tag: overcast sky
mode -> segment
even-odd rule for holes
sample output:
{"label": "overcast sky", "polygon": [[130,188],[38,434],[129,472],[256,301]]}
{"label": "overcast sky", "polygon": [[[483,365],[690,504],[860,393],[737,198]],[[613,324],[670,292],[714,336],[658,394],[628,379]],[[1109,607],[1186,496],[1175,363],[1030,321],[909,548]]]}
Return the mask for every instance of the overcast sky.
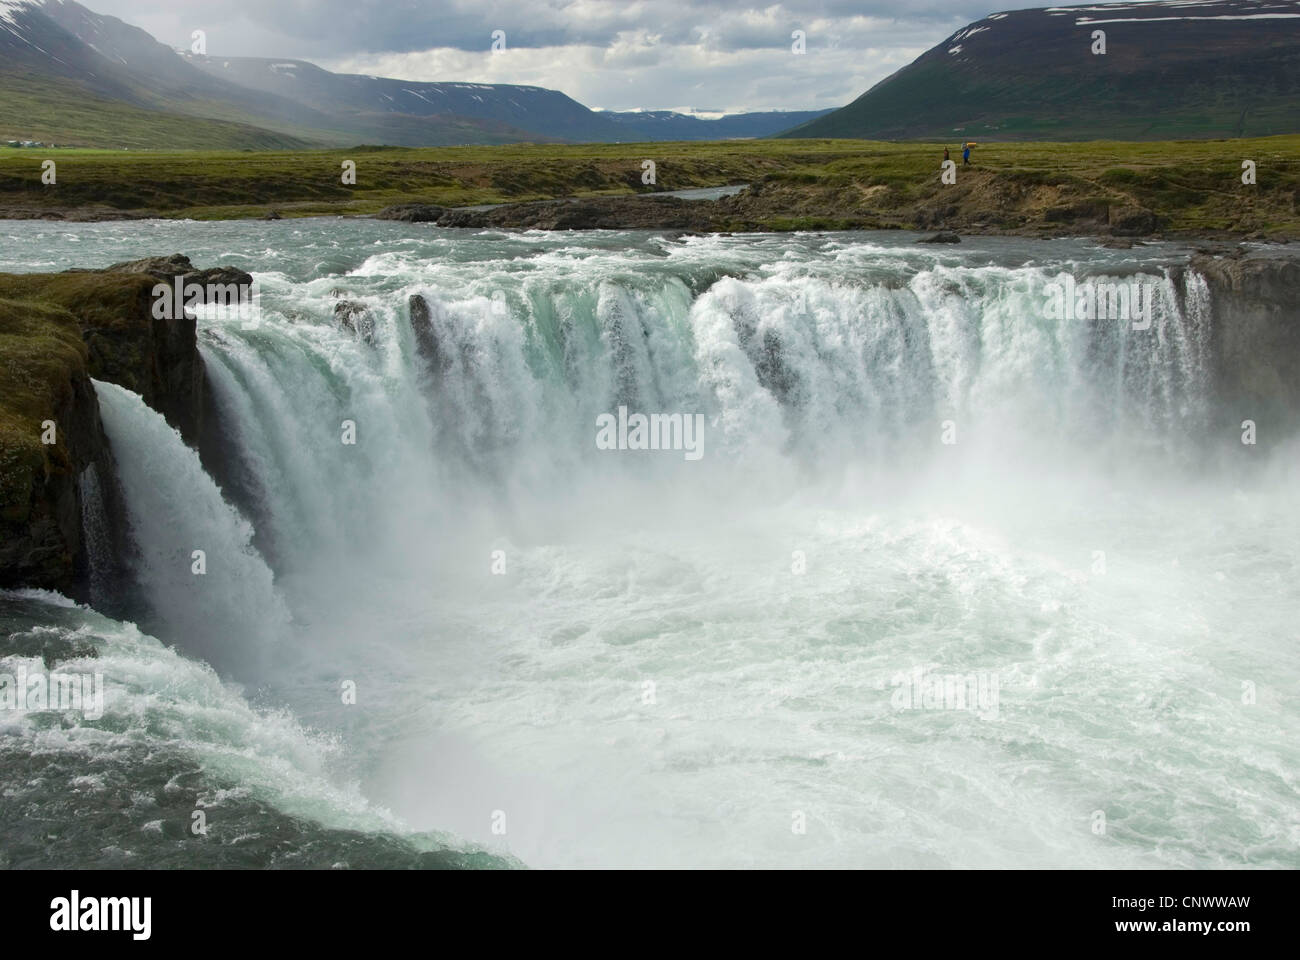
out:
{"label": "overcast sky", "polygon": [[[89,8],[139,25],[170,46],[188,46],[193,29],[206,30],[210,55],[304,58],[332,70],[429,81],[446,80],[532,84],[560,90],[592,108],[724,111],[832,108],[845,104],[969,22],[999,10],[1048,4],[1024,3],[990,7],[978,0],[793,0],[774,4],[736,0],[207,0],[81,0]],[[806,33],[806,55],[793,55],[791,33],[799,29]],[[505,51],[492,53],[492,34],[505,33]]]}

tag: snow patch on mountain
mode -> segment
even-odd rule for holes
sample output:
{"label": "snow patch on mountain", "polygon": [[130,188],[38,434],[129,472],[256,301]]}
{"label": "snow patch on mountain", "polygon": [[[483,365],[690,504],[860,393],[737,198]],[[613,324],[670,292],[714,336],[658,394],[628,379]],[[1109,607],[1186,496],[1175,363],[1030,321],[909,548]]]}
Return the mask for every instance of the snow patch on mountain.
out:
{"label": "snow patch on mountain", "polygon": [[29,0],[0,0],[0,25],[9,25],[3,28],[16,35],[17,26],[16,19],[16,14],[25,9],[30,9],[35,5]]}
{"label": "snow patch on mountain", "polygon": [[39,0],[0,0],[0,33],[5,33],[25,45],[45,54],[45,50],[33,42],[30,37],[24,35],[26,27],[18,22],[18,15],[24,13],[35,13],[39,11]]}
{"label": "snow patch on mountain", "polygon": [[1300,2],[1296,0],[1276,0],[1270,3],[1264,3],[1257,0],[1166,0],[1162,2],[1136,4],[1116,3],[1093,6],[1046,7],[1045,13],[1052,16],[1074,16],[1076,26],[1092,26],[1107,24],[1185,21],[1238,21],[1292,19],[1300,18]]}
{"label": "snow patch on mountain", "polygon": [[1160,17],[1138,18],[1076,18],[1076,25],[1090,25],[1124,23],[1140,23],[1174,21],[1231,21],[1281,19],[1300,19],[1300,13],[1271,13],[1267,14],[1236,14],[1205,16]]}

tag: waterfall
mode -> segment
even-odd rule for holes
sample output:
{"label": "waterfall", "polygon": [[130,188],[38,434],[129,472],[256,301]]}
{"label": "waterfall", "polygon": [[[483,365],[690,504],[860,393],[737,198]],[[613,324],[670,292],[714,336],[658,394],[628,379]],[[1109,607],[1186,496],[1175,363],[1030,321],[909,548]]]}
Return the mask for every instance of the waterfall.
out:
{"label": "waterfall", "polygon": [[[1006,471],[1145,469],[1195,455],[1206,427],[1209,310],[1205,285],[1153,268],[1121,277],[1081,275],[1078,283],[1142,285],[1150,325],[1103,317],[1048,316],[1048,291],[1070,265],[968,267],[882,256],[849,267],[835,257],[741,269],[716,255],[669,263],[606,253],[578,263],[546,256],[485,264],[376,258],[354,274],[342,308],[355,322],[341,325],[338,281],[273,282],[264,300],[269,320],[254,329],[212,322],[200,327],[200,346],[237,489],[239,512],[231,508],[171,430],[121,391],[102,391],[115,449],[129,450],[123,468],[154,612],[214,657],[233,640],[263,646],[287,618],[278,597],[316,629],[315,643],[348,647],[347,615],[361,599],[452,589],[502,543],[548,542],[578,529],[635,529],[648,514],[701,517],[788,498],[817,485],[886,492],[958,484],[964,492],[1006,488]],[[695,462],[674,451],[610,452],[597,448],[597,421],[622,409],[632,414],[703,417],[703,457]],[[209,573],[192,577],[187,557],[207,544]]]}
{"label": "waterfall", "polygon": [[[1197,274],[1152,266],[1115,277],[1071,263],[975,266],[834,247],[830,250],[737,262],[735,250],[688,248],[691,256],[584,250],[577,263],[564,250],[488,263],[374,257],[351,275],[345,302],[331,280],[269,282],[266,322],[254,328],[203,321],[199,342],[235,484],[223,494],[175,432],[136,397],[107,383],[96,385],[127,499],[148,626],[222,668],[249,673],[291,620],[397,584],[453,583],[491,541],[547,540],[565,529],[644,514],[646,503],[681,516],[777,500],[816,484],[869,483],[906,489],[926,482],[1001,485],[1007,463],[1031,470],[1175,463],[1198,451],[1209,408],[1209,293]],[[613,456],[597,444],[597,423],[617,413],[703,422],[700,456],[658,449]],[[1134,290],[1133,318],[1106,316],[1106,289]],[[1053,287],[1065,282],[1071,294],[1065,314],[1050,309]],[[1092,284],[1102,291],[1090,311],[1074,295]],[[101,511],[92,476],[83,479],[88,508]],[[92,542],[104,525],[93,515],[85,523]]]}
{"label": "waterfall", "polygon": [[[934,262],[903,270],[892,257],[856,272],[833,262],[737,272],[699,261],[639,272],[633,257],[581,266],[577,283],[572,264],[402,265],[389,283],[348,306],[365,315],[365,337],[339,326],[320,284],[287,285],[277,293],[283,317],[256,330],[205,328],[201,346],[226,431],[259,493],[246,512],[264,518],[280,571],[289,572],[326,554],[341,558],[361,552],[403,565],[431,530],[446,531],[476,507],[511,510],[521,499],[578,497],[613,483],[713,486],[725,492],[740,479],[827,475],[854,465],[922,470],[946,454],[939,440],[950,423],[961,450],[1051,463],[1069,455],[1124,461],[1138,453],[1172,458],[1194,452],[1207,427],[1209,309],[1204,282],[1175,280],[1167,270],[1081,278],[1080,284],[1142,288],[1151,312],[1146,330],[1125,318],[1047,316],[1044,305],[1061,267],[956,267]],[[669,456],[608,457],[595,444],[597,418],[623,408],[644,414],[704,416],[707,455],[689,471]],[[358,442],[342,441],[349,422]]]}
{"label": "waterfall", "polygon": [[81,525],[87,560],[91,604],[110,610],[115,600],[110,591],[120,586],[115,575],[118,565],[114,552],[115,546],[102,483],[97,465],[93,463],[78,477],[78,497],[81,507]]}
{"label": "waterfall", "polygon": [[[228,675],[257,682],[258,696],[339,745],[327,773],[394,817],[375,829],[445,831],[537,865],[717,864],[1210,866],[1244,861],[1293,866],[1292,822],[1295,721],[1267,693],[1258,700],[1263,724],[1238,706],[1239,687],[1290,643],[1296,534],[1289,490],[1250,463],[1216,396],[1216,319],[1205,279],[1168,256],[1072,258],[886,248],[855,238],[455,237],[389,238],[390,225],[363,224],[381,250],[358,252],[348,272],[308,265],[260,276],[265,322],[251,327],[201,320],[198,336],[221,447],[221,490],[177,433],[130,392],[95,384],[126,502],[146,629]],[[923,672],[998,689],[996,716],[894,708],[895,678]],[[701,417],[702,454],[630,441],[640,414],[671,440],[672,417]],[[1239,812],[1236,783],[1259,794],[1258,836]],[[789,810],[808,811],[809,846],[789,847]],[[1097,844],[1087,817],[1103,807],[1113,819],[1107,844]],[[1149,823],[1125,819],[1137,796],[1161,813]],[[601,443],[600,423],[613,417],[619,443]],[[491,830],[497,810],[510,818],[505,839]],[[278,784],[255,780],[254,794],[277,797]]]}
{"label": "waterfall", "polygon": [[105,430],[113,449],[128,510],[128,520],[137,552],[135,575],[149,609],[141,619],[154,632],[219,668],[240,676],[256,676],[268,646],[281,637],[290,620],[277,591],[271,571],[251,545],[252,527],[223,497],[222,493],[204,470],[198,456],[168,424],[137,395],[116,385],[95,381]]}

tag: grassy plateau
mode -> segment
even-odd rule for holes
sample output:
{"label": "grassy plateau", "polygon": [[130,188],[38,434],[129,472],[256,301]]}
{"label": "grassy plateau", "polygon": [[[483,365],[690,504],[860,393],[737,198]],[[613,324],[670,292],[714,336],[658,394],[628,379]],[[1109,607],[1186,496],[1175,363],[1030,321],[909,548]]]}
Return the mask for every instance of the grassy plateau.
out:
{"label": "grassy plateau", "polygon": [[[946,146],[960,165],[960,144],[840,140],[777,140],[663,144],[523,145],[431,148],[358,147],[342,150],[282,151],[119,151],[0,148],[0,217],[46,217],[76,220],[133,217],[230,219],[268,216],[367,215],[395,204],[423,203],[449,207],[579,197],[606,197],[743,183],[757,186],[729,206],[717,229],[928,228],[942,226],[975,232],[1070,233],[1136,213],[1137,233],[1231,233],[1300,237],[1300,135],[1268,138],[1170,142],[980,143],[969,168],[959,168],[955,186],[940,183],[940,163]],[[41,184],[42,161],[57,163],[57,184]],[[642,163],[654,160],[657,184],[642,184]],[[1256,185],[1241,183],[1245,160],[1256,162]],[[343,162],[356,163],[356,185],[342,183]]]}

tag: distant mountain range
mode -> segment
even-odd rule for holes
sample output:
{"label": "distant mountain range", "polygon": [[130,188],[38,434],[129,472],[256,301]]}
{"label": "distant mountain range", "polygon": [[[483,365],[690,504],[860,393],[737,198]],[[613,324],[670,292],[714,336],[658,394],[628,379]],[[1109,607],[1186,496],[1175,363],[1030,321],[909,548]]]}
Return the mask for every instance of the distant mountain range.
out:
{"label": "distant mountain range", "polygon": [[[770,137],[795,125],[802,124],[830,113],[830,109],[818,111],[762,112],[726,115],[716,119],[706,119],[680,113],[663,111],[617,112],[603,114],[626,128],[632,128],[636,133],[635,139],[654,141],[682,141],[757,138]],[[625,133],[623,139],[630,139]]]}
{"label": "distant mountain range", "polygon": [[284,148],[370,144],[425,146],[519,142],[591,142],[703,140],[769,136],[820,115],[816,112],[754,113],[707,119],[669,112],[623,113],[593,111],[560,92],[532,86],[443,82],[427,83],[332,73],[305,61],[199,56],[174,51],[140,29],[67,0],[0,0],[0,140],[30,139],[70,146],[135,147]]}
{"label": "distant mountain range", "polygon": [[[66,146],[262,149],[371,144],[414,146],[524,142],[642,142],[774,137],[961,140],[972,139],[1164,139],[1257,136],[1300,132],[1300,0],[1172,0],[1006,11],[975,21],[838,111],[745,113],[713,119],[665,111],[596,112],[560,92],[534,86],[448,82],[432,83],[333,73],[301,60],[198,56],[173,50],[140,29],[67,0],[0,0],[0,140],[39,140]],[[1105,54],[1096,53],[1095,31],[1105,32]]]}
{"label": "distant mountain range", "polygon": [[[1295,0],[1172,0],[1150,3],[1115,3],[1002,12],[968,25],[848,105],[784,134],[789,137],[962,140],[967,139],[1169,139],[1247,137],[1300,133],[1300,3]],[[1094,31],[1105,33],[1105,54],[1094,54]]]}

